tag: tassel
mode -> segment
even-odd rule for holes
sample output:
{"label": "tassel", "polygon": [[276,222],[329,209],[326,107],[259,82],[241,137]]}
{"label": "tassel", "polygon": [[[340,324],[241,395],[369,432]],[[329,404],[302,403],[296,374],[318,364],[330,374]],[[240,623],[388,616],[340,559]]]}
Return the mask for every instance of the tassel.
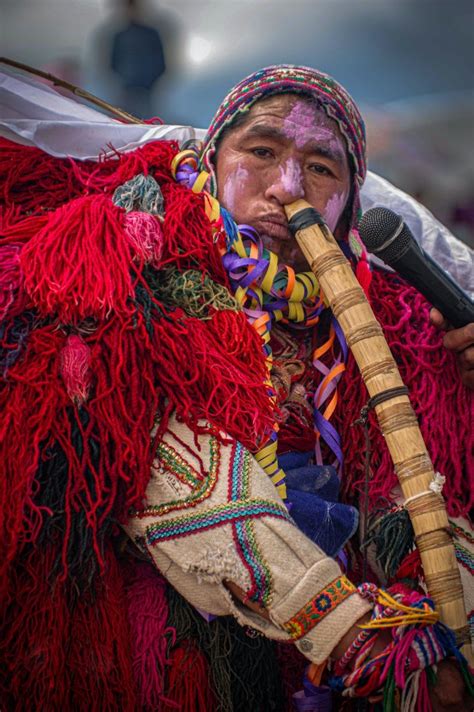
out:
{"label": "tassel", "polygon": [[141,709],[153,711],[159,709],[162,702],[169,702],[164,694],[166,668],[170,666],[168,647],[175,644],[175,630],[167,624],[168,606],[166,595],[167,583],[151,564],[134,562],[128,567],[127,578],[127,590],[128,614],[132,636],[133,670],[137,686],[140,691]]}
{"label": "tassel", "polygon": [[113,310],[123,315],[131,312],[130,299],[134,294],[130,272],[131,251],[123,229],[123,211],[115,207],[107,196],[93,196],[75,199],[63,207],[51,213],[45,226],[24,247],[21,254],[21,264],[25,277],[25,287],[42,316],[56,315],[64,323],[76,323],[88,317],[105,319]]}
{"label": "tassel", "polygon": [[414,548],[414,534],[408,512],[402,507],[398,507],[381,516],[374,514],[371,518],[364,547],[368,547],[371,543],[375,544],[377,561],[382,568],[387,578],[390,579],[394,577],[403,559]]}
{"label": "tassel", "polygon": [[149,264],[156,269],[159,269],[163,252],[163,235],[160,220],[156,217],[144,212],[131,211],[124,216],[124,225],[125,235],[131,247],[132,257],[133,261],[142,264]]}
{"label": "tassel", "polygon": [[68,336],[66,343],[60,354],[60,372],[66,387],[69,397],[78,404],[82,403],[87,399],[90,387],[90,349],[80,336],[72,334]]}
{"label": "tassel", "polygon": [[157,216],[163,217],[164,213],[164,200],[159,185],[153,177],[139,174],[116,189],[113,196],[113,200],[114,204],[124,209],[127,213],[131,212],[142,211]]}
{"label": "tassel", "polygon": [[175,183],[169,183],[161,186],[166,206],[166,213],[164,223],[165,246],[163,258],[163,267],[169,265],[180,270],[189,269],[198,269],[202,272],[210,274],[213,280],[230,288],[228,278],[222,263],[221,253],[214,241],[212,228],[205,211],[205,195],[197,194]]}
{"label": "tassel", "polygon": [[173,650],[170,657],[169,688],[167,692],[168,703],[164,703],[162,709],[165,712],[205,712],[216,709],[215,699],[209,686],[209,674],[207,662],[204,654],[197,649],[191,641],[184,641],[181,645]]}

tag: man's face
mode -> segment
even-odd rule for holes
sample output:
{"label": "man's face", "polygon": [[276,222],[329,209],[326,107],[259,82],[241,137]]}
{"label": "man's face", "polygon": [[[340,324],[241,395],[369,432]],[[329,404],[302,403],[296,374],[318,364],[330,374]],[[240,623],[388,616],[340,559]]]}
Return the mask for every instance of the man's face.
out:
{"label": "man's face", "polygon": [[258,102],[251,108],[244,124],[229,131],[220,144],[216,158],[217,196],[221,204],[230,212],[237,223],[250,225],[258,231],[266,247],[278,255],[280,261],[302,271],[308,268],[307,262],[289,230],[283,206],[301,197],[322,214],[329,228],[334,231],[347,202],[350,192],[351,179],[345,144],[337,125],[322,109],[295,95],[280,95]]}

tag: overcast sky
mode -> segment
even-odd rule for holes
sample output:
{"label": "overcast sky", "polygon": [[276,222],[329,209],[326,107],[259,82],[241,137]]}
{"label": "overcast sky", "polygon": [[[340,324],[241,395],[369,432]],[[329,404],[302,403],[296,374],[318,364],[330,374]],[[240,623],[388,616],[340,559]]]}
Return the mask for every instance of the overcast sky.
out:
{"label": "overcast sky", "polygon": [[[377,105],[422,95],[474,90],[474,56],[473,52],[474,4],[471,0],[295,0],[173,0],[160,2],[144,0],[148,17],[162,31],[168,50],[170,66],[175,68],[162,83],[159,98],[161,113],[169,121],[184,121],[204,125],[210,118],[212,111],[230,85],[258,67],[279,62],[292,62],[308,64],[328,72],[344,84],[359,102]],[[84,67],[83,82],[93,90],[106,91],[97,67],[98,58],[106,55],[105,32],[117,10],[113,0],[0,0],[2,19],[1,53],[37,66],[53,63],[67,57],[77,60]]]}

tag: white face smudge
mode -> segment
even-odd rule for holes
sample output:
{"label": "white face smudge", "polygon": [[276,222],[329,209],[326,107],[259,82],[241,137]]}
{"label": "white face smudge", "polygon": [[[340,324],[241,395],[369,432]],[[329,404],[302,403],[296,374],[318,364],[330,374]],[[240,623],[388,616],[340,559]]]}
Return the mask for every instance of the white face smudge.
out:
{"label": "white face smudge", "polygon": [[283,126],[283,131],[287,137],[294,140],[298,149],[303,148],[309,140],[329,141],[334,137],[334,133],[330,127],[324,125],[327,121],[327,117],[322,110],[318,110],[313,106],[304,101],[297,101],[285,119]]}
{"label": "white face smudge", "polygon": [[230,213],[233,214],[236,207],[239,193],[244,186],[248,178],[248,171],[239,164],[235,170],[227,176],[224,186],[223,193],[223,204]]}
{"label": "white face smudge", "polygon": [[327,225],[332,232],[334,232],[340,217],[344,209],[349,192],[345,191],[341,193],[334,193],[329,199],[323,212],[323,216]]}
{"label": "white face smudge", "polygon": [[300,198],[304,196],[303,179],[302,171],[299,163],[293,158],[289,158],[284,166],[280,168],[280,181],[285,191],[294,197],[294,199]]}

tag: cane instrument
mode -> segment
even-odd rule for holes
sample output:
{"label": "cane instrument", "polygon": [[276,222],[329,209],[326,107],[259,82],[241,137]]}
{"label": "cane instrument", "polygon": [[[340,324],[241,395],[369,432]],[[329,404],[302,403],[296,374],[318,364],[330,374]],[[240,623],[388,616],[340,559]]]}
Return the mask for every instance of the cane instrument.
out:
{"label": "cane instrument", "polygon": [[[441,620],[453,630],[460,646],[470,640],[461,581],[444,501],[433,485],[436,481],[435,472],[422,437],[414,410],[411,405],[394,359],[384,337],[383,332],[351,267],[319,213],[302,199],[285,206],[289,226],[319,283],[329,305],[338,321],[359,368],[375,410],[381,430],[391,455],[415,534],[415,538],[422,562],[428,593],[433,598]],[[469,655],[469,646],[462,651]]]}

